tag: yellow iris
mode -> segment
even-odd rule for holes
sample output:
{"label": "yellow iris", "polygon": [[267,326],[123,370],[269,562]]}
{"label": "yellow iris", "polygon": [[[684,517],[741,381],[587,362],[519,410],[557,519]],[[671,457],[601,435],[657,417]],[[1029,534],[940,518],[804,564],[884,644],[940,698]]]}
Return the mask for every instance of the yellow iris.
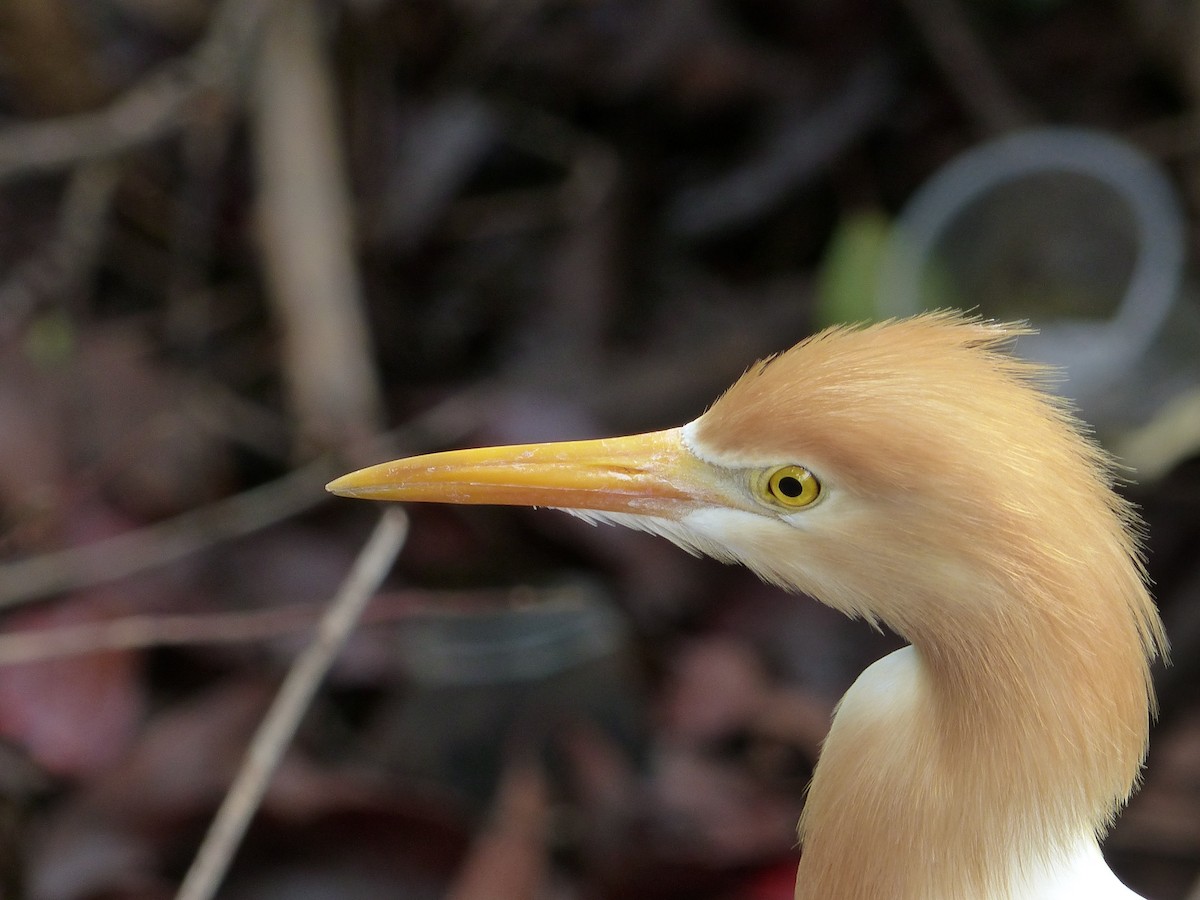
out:
{"label": "yellow iris", "polygon": [[771,473],[767,482],[767,488],[771,500],[788,508],[795,509],[810,505],[817,500],[821,492],[821,485],[813,473],[804,467],[796,465],[789,465],[780,468]]}

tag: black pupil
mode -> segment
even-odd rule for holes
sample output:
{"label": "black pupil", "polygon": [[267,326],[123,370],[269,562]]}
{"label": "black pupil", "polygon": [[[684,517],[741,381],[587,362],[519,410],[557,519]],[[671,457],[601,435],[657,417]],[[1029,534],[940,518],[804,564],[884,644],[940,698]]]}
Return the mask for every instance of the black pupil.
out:
{"label": "black pupil", "polygon": [[779,479],[777,486],[781,494],[790,498],[795,498],[800,496],[803,491],[803,486],[800,480],[794,476],[784,476]]}

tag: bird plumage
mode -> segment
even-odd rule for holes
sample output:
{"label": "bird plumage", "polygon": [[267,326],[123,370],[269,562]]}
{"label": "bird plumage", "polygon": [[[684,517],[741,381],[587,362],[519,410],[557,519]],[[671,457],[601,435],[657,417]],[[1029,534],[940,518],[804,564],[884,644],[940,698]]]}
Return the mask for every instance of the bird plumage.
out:
{"label": "bird plumage", "polygon": [[[1113,490],[1114,466],[1059,400],[1045,390],[1046,371],[1007,353],[1022,328],[942,313],[862,327],[830,329],[750,369],[698,419],[680,429],[608,441],[437,454],[363,470],[330,485],[337,492],[388,499],[531,503],[658,533],[690,550],[745,564],[766,580],[809,594],[848,615],[887,625],[912,644],[870,667],[843,698],[818,763],[802,818],[797,898],[1052,900],[1067,896],[1132,897],[1105,868],[1096,843],[1137,783],[1154,702],[1148,664],[1166,650],[1161,625],[1144,581],[1136,516]],[[812,473],[820,493],[811,503],[791,481],[782,495],[767,483],[793,471]]]}

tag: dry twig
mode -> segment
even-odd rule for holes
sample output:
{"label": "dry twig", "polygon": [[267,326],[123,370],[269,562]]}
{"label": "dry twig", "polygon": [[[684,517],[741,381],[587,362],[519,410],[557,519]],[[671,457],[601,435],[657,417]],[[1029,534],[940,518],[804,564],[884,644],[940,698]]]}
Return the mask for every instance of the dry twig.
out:
{"label": "dry twig", "polygon": [[[310,629],[320,613],[317,606],[308,603],[243,612],[167,615],[139,614],[76,625],[20,630],[0,634],[0,667],[89,654],[145,649],[154,647],[238,643],[269,639]],[[412,596],[400,595],[385,609],[373,609],[369,619],[373,623],[401,618],[413,608]]]}
{"label": "dry twig", "polygon": [[0,286],[0,336],[7,336],[38,306],[43,297],[68,297],[80,290],[92,273],[105,236],[111,203],[120,179],[121,167],[111,159],[98,159],[79,165],[72,174],[63,195],[55,234],[39,251],[16,267]]}
{"label": "dry twig", "polygon": [[690,238],[706,237],[743,224],[764,213],[827,167],[845,148],[874,125],[892,101],[894,76],[889,59],[871,55],[853,69],[835,94],[805,115],[796,115],[793,109],[782,110],[759,152],[734,170],[709,182],[681,191],[669,210],[671,229]]}
{"label": "dry twig", "polygon": [[[0,667],[92,654],[173,646],[228,645],[267,640],[310,630],[321,615],[321,604],[295,603],[276,607],[245,611],[187,614],[136,614],[80,624],[22,629],[0,633]],[[415,613],[434,608],[440,612],[490,610],[514,603],[514,593],[500,588],[458,591],[405,589],[399,592],[379,592],[360,620],[364,626],[398,622]],[[523,588],[517,595],[522,603],[529,603],[529,593]]]}
{"label": "dry twig", "polygon": [[254,82],[254,132],[258,169],[263,260],[270,285],[270,295],[283,331],[283,367],[300,436],[323,448],[347,447],[376,432],[383,407],[371,354],[354,250],[352,201],[340,146],[340,130],[332,75],[324,55],[316,7],[313,0],[296,0],[279,8],[269,21],[256,62]]}
{"label": "dry twig", "polygon": [[298,469],[277,480],[160,523],[80,547],[64,549],[0,565],[0,608],[18,605],[29,600],[110,581],[178,560],[220,541],[246,535],[306,510],[327,498],[321,487],[335,472],[330,460],[322,459]]}
{"label": "dry twig", "polygon": [[921,32],[937,65],[941,68],[950,88],[958,97],[963,107],[988,134],[1002,133],[1031,123],[1034,117],[1026,104],[1008,85],[975,34],[965,12],[955,0],[904,0],[904,5],[916,26]]}
{"label": "dry twig", "polygon": [[[59,550],[0,565],[0,610],[52,595],[116,580],[170,563],[224,541],[243,536],[304,512],[329,498],[320,487],[342,470],[326,457],[302,466],[274,481],[156,524],[87,545]],[[349,454],[364,465],[391,451],[398,442],[418,446],[455,439],[475,427],[488,407],[490,394],[483,391],[465,391],[422,413],[399,429]]]}
{"label": "dry twig", "polygon": [[185,122],[190,105],[207,91],[234,92],[248,56],[255,46],[265,17],[283,0],[224,0],[213,14],[209,30],[189,56],[171,62],[147,76],[104,109],[14,125],[0,131],[0,181],[29,173],[53,171],[85,161],[112,155],[175,133]]}
{"label": "dry twig", "polygon": [[399,507],[386,510],[320,623],[311,643],[293,664],[275,700],[254,737],[242,765],[203,842],[175,900],[207,900],[214,895],[253,816],[259,806],[275,770],[318,687],[360,617],[361,612],[386,575],[403,544],[407,533],[407,518]]}

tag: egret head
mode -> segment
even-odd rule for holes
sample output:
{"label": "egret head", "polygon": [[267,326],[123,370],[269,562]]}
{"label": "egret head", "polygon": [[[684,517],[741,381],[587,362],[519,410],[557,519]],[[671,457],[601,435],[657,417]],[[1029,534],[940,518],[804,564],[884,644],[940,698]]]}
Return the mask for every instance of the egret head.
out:
{"label": "egret head", "polygon": [[1098,587],[1124,597],[1126,615],[1149,641],[1145,611],[1128,609],[1146,602],[1129,508],[1110,488],[1112,465],[1058,400],[1043,390],[1044,370],[1007,353],[1022,328],[941,313],[858,328],[832,328],[752,367],[699,418],[681,428],[626,438],[449,452],[387,463],[339,478],[328,487],[337,494],[381,499],[546,506],[663,535],[688,550],[744,564],[769,581],[809,594],[850,615],[884,622],[914,641],[944,627],[961,627],[978,615],[1020,617],[1013,595],[1039,602],[1081,603]]}

